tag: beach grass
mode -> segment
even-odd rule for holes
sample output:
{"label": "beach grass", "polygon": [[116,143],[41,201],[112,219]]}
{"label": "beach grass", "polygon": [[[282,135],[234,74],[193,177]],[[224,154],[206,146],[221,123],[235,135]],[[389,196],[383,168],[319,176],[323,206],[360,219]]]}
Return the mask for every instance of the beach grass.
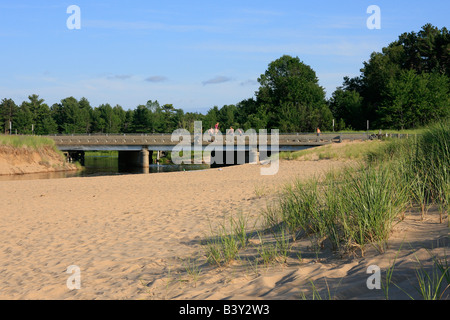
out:
{"label": "beach grass", "polygon": [[[296,255],[300,263],[311,254],[296,247],[296,243],[301,240],[309,239],[311,244],[308,249],[315,255],[315,261],[319,261],[320,253],[326,246],[339,255],[360,253],[363,257],[368,246],[374,247],[382,254],[388,247],[388,241],[394,226],[402,221],[409,210],[419,208],[425,216],[429,207],[434,206],[439,208],[442,222],[445,213],[449,211],[450,171],[450,124],[445,121],[421,130],[421,134],[411,139],[389,139],[381,141],[371,141],[343,146],[337,153],[328,146],[295,152],[280,158],[291,159],[309,156],[319,159],[329,158],[358,160],[343,169],[328,172],[323,176],[304,181],[296,180],[277,192],[274,202],[268,204],[261,214],[263,229],[252,232],[245,226],[246,243],[252,242],[254,256],[245,260],[251,262],[253,266],[268,265],[274,262],[286,263],[288,257]],[[448,260],[435,258],[433,267],[430,272],[421,265],[417,270],[417,291],[422,299],[439,299],[443,297],[443,293],[449,290],[449,272]],[[237,228],[232,228],[234,221],[227,230],[222,224],[213,243],[208,244],[208,257],[216,255],[212,262],[222,266],[228,261],[227,256],[236,259],[240,251],[250,248],[239,244]],[[383,287],[385,298],[389,298],[389,289],[392,285],[395,262],[388,269]],[[249,241],[249,234],[253,234],[255,241]],[[264,192],[254,191],[262,196]]]}
{"label": "beach grass", "polygon": [[45,137],[38,136],[20,135],[0,135],[0,145],[5,145],[14,147],[19,148],[28,147],[36,150],[43,147],[50,147],[56,149],[55,143],[52,139]]}
{"label": "beach grass", "polygon": [[211,227],[211,234],[205,242],[205,254],[207,258],[207,262],[212,265],[221,266],[227,265],[238,258],[239,251],[246,248],[249,240],[248,232],[248,221],[241,213],[236,217],[231,216],[228,221],[223,222],[218,226],[214,228]]}
{"label": "beach grass", "polygon": [[279,207],[281,219],[294,233],[298,227],[308,233],[313,232],[329,239],[335,249],[348,248],[355,245],[361,248],[362,253],[367,244],[375,244],[382,253],[394,223],[401,220],[406,210],[412,206],[419,205],[424,215],[428,206],[438,205],[442,223],[444,214],[449,211],[450,169],[450,125],[448,121],[443,121],[422,130],[420,136],[414,139],[394,139],[380,143],[360,144],[357,151],[352,150],[348,153],[363,159],[359,167],[350,167],[342,170],[338,179],[336,174],[327,176],[322,182],[316,179],[308,182],[295,182],[293,187],[286,190],[280,200]]}
{"label": "beach grass", "polygon": [[420,295],[423,300],[441,300],[449,287],[450,287],[450,282],[445,286],[446,280],[445,278],[449,271],[448,268],[443,273],[440,269],[439,266],[435,263],[431,266],[431,270],[427,270],[427,269],[418,259],[419,266],[416,270],[417,283],[418,285],[416,288]]}
{"label": "beach grass", "polygon": [[[55,143],[51,138],[39,136],[27,135],[4,135],[0,134],[0,146],[7,146],[18,149],[26,149],[31,150],[40,154],[42,158],[40,164],[46,166],[50,166],[50,161],[47,159],[48,151],[53,154],[59,157],[65,168],[66,164],[66,157],[62,151],[58,149]],[[81,171],[85,168],[78,162],[74,162],[72,166],[75,166],[76,170]],[[53,164],[54,169],[61,169],[62,167],[58,164]],[[71,166],[71,171],[73,168]]]}
{"label": "beach grass", "polygon": [[393,140],[388,143],[383,145],[380,149],[370,152],[368,158],[370,163],[375,163],[390,162],[394,164],[402,171],[401,181],[408,189],[409,197],[413,203],[420,206],[422,212],[422,216],[426,215],[427,209],[430,205],[437,205],[439,209],[441,223],[443,220],[445,213],[450,211],[450,120],[444,120],[423,130],[422,134],[417,139],[405,140]]}
{"label": "beach grass", "polygon": [[326,239],[331,243],[333,250],[348,250],[352,247],[359,247],[362,253],[367,244],[376,244],[379,250],[383,251],[393,225],[406,208],[408,203],[406,191],[402,185],[397,184],[398,177],[388,165],[382,167],[366,166],[344,169],[339,180],[334,180],[332,175],[327,176],[324,180],[312,179],[308,181],[295,181],[292,186],[286,187],[278,201],[278,205],[265,212],[266,226],[274,227],[284,225],[295,240],[300,235],[313,236],[317,239]]}
{"label": "beach grass", "polygon": [[330,145],[321,146],[293,152],[280,152],[279,157],[284,160],[303,160],[307,161],[314,160],[366,160],[366,157],[372,152],[376,153],[386,142],[382,140],[369,140],[362,143],[355,144],[349,143],[344,144],[338,149]]}
{"label": "beach grass", "polygon": [[[370,135],[375,134],[379,134],[380,132],[379,128],[375,130],[369,129],[371,130],[350,130],[328,131],[322,131],[323,134],[368,134]],[[426,131],[427,127],[420,127],[422,128],[410,129],[405,129],[401,130],[391,129],[382,130],[381,133],[383,134],[421,134],[425,129]]]}

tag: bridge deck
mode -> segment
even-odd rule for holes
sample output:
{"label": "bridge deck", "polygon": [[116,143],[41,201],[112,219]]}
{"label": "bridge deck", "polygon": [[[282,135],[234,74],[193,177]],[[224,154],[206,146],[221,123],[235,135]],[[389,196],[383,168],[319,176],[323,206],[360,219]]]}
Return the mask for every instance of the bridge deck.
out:
{"label": "bridge deck", "polygon": [[[172,147],[180,144],[180,141],[172,141],[172,137],[170,134],[140,135],[122,135],[65,135],[47,136],[54,140],[57,146],[66,147],[86,146],[87,147],[103,146],[130,147],[136,146],[159,147],[163,146]],[[341,136],[334,134],[323,134],[319,136],[312,134],[280,134],[278,137],[278,146],[318,146],[328,144],[335,142],[340,142]],[[272,140],[269,134],[262,141],[259,135],[251,138],[245,137],[245,140],[242,140],[243,136],[234,135],[234,145],[243,144],[248,145],[255,142],[250,142],[251,139],[255,139],[257,146],[264,145],[268,146],[272,145]],[[203,146],[210,145],[214,140],[214,136],[211,140],[197,139],[195,144]],[[365,135],[357,135],[352,139],[365,139]],[[223,136],[223,145],[227,143],[225,139],[229,139],[229,137]],[[194,145],[194,136],[192,134],[190,142]]]}

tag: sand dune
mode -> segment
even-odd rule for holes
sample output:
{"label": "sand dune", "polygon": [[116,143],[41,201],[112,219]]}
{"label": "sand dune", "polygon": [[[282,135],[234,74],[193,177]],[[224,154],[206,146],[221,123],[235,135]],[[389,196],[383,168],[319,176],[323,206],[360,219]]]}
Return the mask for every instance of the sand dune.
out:
{"label": "sand dune", "polygon": [[[283,265],[276,264],[266,268],[253,269],[238,262],[227,268],[214,268],[202,262],[200,276],[194,280],[186,271],[186,260],[197,258],[204,262],[201,240],[208,236],[211,227],[221,223],[229,216],[241,213],[249,218],[250,223],[257,223],[260,211],[280,187],[297,177],[304,179],[320,174],[331,168],[343,167],[345,162],[326,160],[322,161],[281,161],[278,175],[262,177],[259,165],[249,165],[197,171],[104,177],[93,177],[21,181],[0,181],[0,299],[300,299],[303,292],[310,294],[310,278],[323,290],[326,284],[337,289],[336,297],[341,299],[380,298],[382,293],[368,290],[366,284],[368,264],[377,264],[384,268],[397,250],[404,236],[412,247],[403,246],[398,259],[399,276],[403,282],[411,278],[414,248],[431,248],[439,238],[442,243],[436,250],[443,255],[443,246],[448,246],[448,226],[436,222],[431,213],[425,223],[412,216],[402,223],[402,231],[393,237],[392,247],[383,255],[371,251],[366,257],[331,258],[318,262],[306,257],[301,263],[293,258]],[[66,271],[70,265],[78,265],[80,272],[81,288],[70,290],[66,285],[70,275]],[[423,259],[430,262],[430,258],[423,249],[417,249]]]}

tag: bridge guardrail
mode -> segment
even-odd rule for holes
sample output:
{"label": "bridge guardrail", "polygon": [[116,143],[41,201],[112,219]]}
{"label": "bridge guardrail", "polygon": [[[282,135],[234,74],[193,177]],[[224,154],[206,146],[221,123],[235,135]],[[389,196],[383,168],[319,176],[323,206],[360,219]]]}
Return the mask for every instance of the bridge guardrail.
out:
{"label": "bridge guardrail", "polygon": [[[83,144],[98,145],[106,144],[111,145],[165,145],[175,146],[181,142],[177,140],[172,142],[172,134],[93,134],[51,135],[45,136],[53,139],[56,144],[81,145]],[[318,145],[341,142],[347,140],[353,141],[358,140],[369,140],[378,139],[383,137],[408,138],[409,134],[387,134],[379,135],[375,134],[347,133],[323,133],[319,135],[312,133],[282,133],[278,135],[278,143],[281,145]],[[215,140],[213,135],[209,140],[199,139],[193,134],[191,134],[191,141],[194,145],[194,141],[198,144],[206,145]],[[262,143],[271,144],[271,136],[269,133]],[[234,134],[234,141],[237,142],[240,135]],[[256,135],[257,143],[260,144],[259,135]],[[249,139],[245,139],[245,144],[250,144]],[[225,135],[223,139],[225,145]]]}

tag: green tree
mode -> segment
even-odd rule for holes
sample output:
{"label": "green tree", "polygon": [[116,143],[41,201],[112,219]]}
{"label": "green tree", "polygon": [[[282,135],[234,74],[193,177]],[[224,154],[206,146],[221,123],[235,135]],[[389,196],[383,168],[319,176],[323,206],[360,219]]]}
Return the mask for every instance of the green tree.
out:
{"label": "green tree", "polygon": [[162,114],[162,127],[159,132],[163,132],[170,133],[177,129],[181,127],[182,119],[184,114],[183,110],[175,108],[172,104],[166,104],[161,107]]}
{"label": "green tree", "polygon": [[10,122],[13,123],[15,117],[18,111],[18,107],[12,99],[7,99],[5,98],[1,101],[0,106],[0,124],[1,132],[2,130],[5,134],[9,133],[10,126]]}
{"label": "green tree", "polygon": [[78,103],[79,109],[79,125],[77,126],[79,131],[85,133],[89,133],[91,130],[93,109],[89,102],[87,98],[83,97],[82,97]]}
{"label": "green tree", "polygon": [[48,105],[44,103],[44,99],[39,98],[39,96],[35,94],[28,96],[29,101],[24,101],[21,106],[21,112],[20,129],[22,133],[33,133],[39,135],[44,135],[58,132],[57,131],[57,126],[54,120],[51,115],[51,111]]}
{"label": "green tree", "polygon": [[16,129],[19,134],[31,134],[32,132],[33,118],[33,113],[30,109],[29,105],[26,103],[22,103],[19,108],[17,114],[15,122],[15,126],[13,126],[13,130]]}
{"label": "green tree", "polygon": [[51,113],[49,108],[47,115],[48,113],[48,116],[43,119],[41,123],[41,125],[35,133],[38,134],[43,135],[54,134],[58,133],[58,127],[55,120],[52,118]]}
{"label": "green tree", "polygon": [[345,90],[341,87],[336,90],[333,94],[330,100],[330,108],[333,114],[334,119],[336,124],[338,125],[336,129],[339,130],[345,129],[345,123],[347,126],[347,128],[356,128],[360,127],[365,122],[367,118],[365,118],[362,107],[363,99],[357,91],[353,90]]}
{"label": "green tree", "polygon": [[[204,131],[208,130],[210,128],[214,128],[215,124],[219,121],[219,109],[217,106],[213,106],[215,107],[209,109],[206,114],[204,118],[204,122],[203,125],[205,129]],[[220,129],[223,129],[222,126],[223,125],[220,125]]]}
{"label": "green tree", "polygon": [[204,115],[198,112],[186,112],[183,116],[181,121],[181,125],[180,128],[183,128],[187,130],[192,133],[194,132],[194,122],[196,121],[200,121],[202,122],[202,126],[203,132],[204,132],[209,129],[209,127],[205,127]]}
{"label": "green tree", "polygon": [[411,69],[415,70],[419,73],[435,73],[444,74],[450,77],[450,34],[446,27],[440,29],[430,24],[425,24],[418,33],[414,32],[406,33],[402,34],[397,41],[393,42],[389,47],[401,46],[403,49],[403,54],[398,61],[401,65],[403,69]]}
{"label": "green tree", "polygon": [[92,117],[92,126],[94,132],[109,133],[119,133],[123,131],[123,121],[125,121],[126,114],[121,106],[117,105],[113,108],[110,104],[103,104],[93,110]]}
{"label": "green tree", "polygon": [[157,100],[153,101],[152,100],[148,100],[146,104],[146,107],[153,113],[155,113],[159,108],[160,110],[160,105],[158,101]]}
{"label": "green tree", "polygon": [[126,114],[125,110],[119,105],[117,105],[113,107],[114,123],[113,131],[111,132],[120,133],[124,132],[125,128],[124,125],[126,121]]}
{"label": "green tree", "polygon": [[259,109],[259,106],[257,102],[254,98],[250,98],[248,99],[242,100],[241,102],[237,103],[236,108],[236,119],[238,123],[242,126],[242,128],[246,130],[250,128],[251,126],[247,127],[249,120],[249,116],[253,114],[257,114]]}
{"label": "green tree", "polygon": [[385,128],[394,128],[398,129],[413,128],[419,127],[438,120],[449,115],[450,108],[449,81],[446,76],[435,73],[427,73],[423,72],[418,75],[415,70],[403,70],[398,77],[391,78],[384,93],[385,99],[379,112]]}
{"label": "green tree", "polygon": [[221,129],[224,133],[225,132],[232,126],[236,129],[239,125],[236,118],[237,113],[237,109],[235,105],[225,105],[219,110],[218,115],[218,121],[221,125]]}
{"label": "green tree", "polygon": [[256,112],[257,113],[249,114],[242,126],[243,127],[242,129],[246,131],[246,130],[253,129],[258,131],[261,129],[270,129],[268,128],[269,120],[270,120],[265,108],[263,107],[259,107]]}
{"label": "green tree", "polygon": [[133,115],[132,126],[132,132],[139,133],[147,133],[152,132],[152,114],[150,110],[144,105],[139,105],[134,111]]}
{"label": "green tree", "polygon": [[[450,75],[450,34],[446,28],[439,29],[427,23],[419,32],[402,33],[396,41],[391,43],[380,52],[372,53],[369,60],[363,64],[361,75],[351,79],[345,76],[343,87],[337,90],[354,91],[362,97],[361,112],[361,117],[380,127],[388,127],[409,128],[426,124],[448,114],[448,98],[450,87],[449,81]],[[351,100],[345,101],[341,103],[348,103],[348,106],[340,106],[340,110],[353,108]],[[348,114],[344,119],[346,124],[353,123],[352,117]],[[359,125],[353,129],[361,129],[365,127],[364,122],[358,121]],[[342,93],[337,91],[336,96],[342,97]]]}
{"label": "green tree", "polygon": [[134,114],[134,110],[130,109],[125,112],[125,119],[122,126],[123,127],[122,131],[124,132],[122,133],[129,133],[133,132],[133,124]]}
{"label": "green tree", "polygon": [[260,84],[259,90],[256,93],[257,101],[269,118],[268,126],[272,128],[277,128],[282,126],[281,130],[298,131],[313,131],[319,124],[325,129],[332,127],[325,120],[330,118],[331,114],[326,103],[324,88],[319,85],[315,71],[309,66],[300,61],[298,57],[293,57],[286,55],[270,63],[266,72],[257,79]]}
{"label": "green tree", "polygon": [[77,99],[73,97],[67,97],[69,98],[62,99],[60,104],[53,105],[51,109],[55,120],[58,126],[59,133],[71,134],[78,133],[86,133],[86,129],[90,124],[86,122],[88,116],[89,110],[86,110],[86,102],[84,99],[82,107]]}
{"label": "green tree", "polygon": [[65,119],[62,106],[60,103],[55,103],[50,107],[51,115],[57,126],[57,129],[58,133],[62,133],[64,129],[64,123]]}

